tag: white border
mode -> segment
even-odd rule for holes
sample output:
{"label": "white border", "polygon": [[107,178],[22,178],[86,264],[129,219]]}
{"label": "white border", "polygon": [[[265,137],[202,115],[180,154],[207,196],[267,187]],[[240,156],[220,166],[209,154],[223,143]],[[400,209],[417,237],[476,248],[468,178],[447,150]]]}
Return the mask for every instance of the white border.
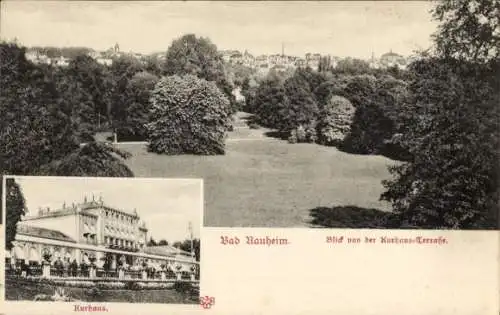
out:
{"label": "white border", "polygon": [[[0,293],[1,310],[8,311],[8,314],[42,314],[87,313],[85,312],[74,312],[74,306],[77,303],[70,302],[66,303],[62,302],[51,302],[49,308],[47,303],[26,301],[7,301],[5,298],[5,272],[4,268],[5,260],[5,248],[6,232],[5,228],[6,220],[6,180],[9,178],[17,179],[21,178],[52,179],[97,180],[116,180],[144,182],[149,181],[172,181],[183,182],[188,181],[193,182],[197,181],[200,185],[200,243],[200,247],[203,246],[202,241],[203,216],[204,212],[204,186],[203,179],[199,178],[168,178],[154,177],[150,178],[144,177],[88,177],[66,176],[27,176],[3,175],[2,182],[3,187],[2,192],[2,230],[0,234],[2,247],[0,251],[0,278],[1,282]],[[186,312],[203,311],[199,304],[137,303],[84,302],[77,305],[105,306],[109,312],[114,312],[122,314],[140,314],[144,312],[155,314],[186,314]],[[200,297],[202,293],[202,285],[203,272],[200,272]],[[202,268],[202,260],[200,256],[200,271]],[[93,312],[102,314],[104,312]]]}

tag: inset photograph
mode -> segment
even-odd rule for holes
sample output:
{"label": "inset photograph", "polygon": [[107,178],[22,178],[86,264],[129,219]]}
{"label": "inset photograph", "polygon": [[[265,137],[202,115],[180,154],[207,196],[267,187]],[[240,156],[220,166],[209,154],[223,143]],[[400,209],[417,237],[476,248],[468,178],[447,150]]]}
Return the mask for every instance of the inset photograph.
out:
{"label": "inset photograph", "polygon": [[4,180],[5,247],[5,301],[119,302],[133,303],[199,304],[200,257],[200,231],[203,207],[203,181],[196,179],[157,179],[6,176]]}

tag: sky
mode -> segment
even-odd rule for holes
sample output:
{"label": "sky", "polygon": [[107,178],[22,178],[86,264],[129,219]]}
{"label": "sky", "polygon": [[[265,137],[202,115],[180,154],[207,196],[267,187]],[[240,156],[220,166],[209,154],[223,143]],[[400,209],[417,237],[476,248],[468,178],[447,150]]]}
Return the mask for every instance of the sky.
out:
{"label": "sky", "polygon": [[254,54],[265,54],[280,53],[284,43],[285,54],[301,56],[308,52],[365,58],[371,57],[373,51],[376,57],[391,50],[407,56],[416,50],[429,48],[430,36],[436,28],[429,11],[432,7],[431,1],[341,1],[273,2],[269,1],[245,2],[209,2],[117,1],[113,2],[87,1],[12,1],[2,1],[0,32],[2,39],[11,40],[15,38],[22,44],[28,46],[84,46],[103,51],[118,43],[122,51],[145,53],[166,51],[172,40],[188,33],[208,37],[221,49],[247,50]]}
{"label": "sky", "polygon": [[93,193],[97,201],[101,195],[105,205],[132,213],[135,207],[141,219],[145,221],[149,230],[147,234],[156,240],[165,239],[171,243],[184,240],[189,238],[189,222],[192,221],[193,236],[199,239],[202,219],[203,204],[202,187],[202,181],[195,179],[151,179],[93,178],[89,179],[81,178],[47,177],[19,177],[15,180],[20,184],[30,215],[37,214],[39,207],[49,207],[54,210],[62,208],[63,203],[69,206],[74,202],[83,202],[85,196],[91,201]]}

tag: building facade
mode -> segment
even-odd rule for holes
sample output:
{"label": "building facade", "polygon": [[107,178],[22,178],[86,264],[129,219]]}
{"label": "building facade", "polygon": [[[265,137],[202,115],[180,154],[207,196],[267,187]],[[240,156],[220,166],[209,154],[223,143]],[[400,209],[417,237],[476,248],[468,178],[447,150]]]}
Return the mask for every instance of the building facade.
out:
{"label": "building facade", "polygon": [[60,209],[40,208],[36,215],[23,218],[18,224],[16,237],[11,250],[6,252],[7,264],[12,268],[20,268],[20,266],[40,266],[44,261],[54,265],[58,264],[67,265],[92,265],[99,269],[107,271],[113,271],[119,268],[126,270],[136,271],[147,268],[156,270],[167,269],[175,272],[193,275],[198,268],[198,263],[195,258],[194,253],[186,252],[171,246],[147,247],[148,231],[145,223],[140,218],[136,210],[129,212],[106,205],[100,197],[97,201],[94,197],[90,200],[85,199],[82,203],[68,205],[64,204]]}

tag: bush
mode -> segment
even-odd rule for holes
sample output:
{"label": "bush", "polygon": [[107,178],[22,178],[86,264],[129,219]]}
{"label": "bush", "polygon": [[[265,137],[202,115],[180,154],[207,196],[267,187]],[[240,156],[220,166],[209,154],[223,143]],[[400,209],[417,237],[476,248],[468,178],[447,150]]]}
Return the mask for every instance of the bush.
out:
{"label": "bush", "polygon": [[343,142],[347,134],[349,134],[355,111],[354,107],[349,100],[343,97],[333,95],[322,111],[321,119],[318,126],[319,134],[319,140],[321,144],[330,145],[335,145]]}
{"label": "bush", "polygon": [[126,287],[125,283],[121,282],[98,282],[97,285],[98,288],[103,289],[123,289]]}
{"label": "bush", "polygon": [[260,126],[256,123],[254,122],[252,122],[248,124],[249,128],[252,129],[260,129]]}
{"label": "bush", "polygon": [[394,214],[375,209],[361,208],[354,206],[337,206],[332,208],[320,207],[313,209],[310,211],[312,219],[311,223],[322,227],[335,228],[377,228],[381,229],[390,228],[401,228],[399,224],[394,222],[395,218]]}
{"label": "bush", "polygon": [[301,125],[291,131],[287,141],[290,143],[313,143],[317,141],[317,134],[315,124],[313,123],[314,124],[309,124],[305,126]]}
{"label": "bush", "polygon": [[98,288],[96,287],[92,287],[92,288],[87,290],[86,293],[88,296],[94,299],[99,298],[103,296],[103,292]]}
{"label": "bush", "polygon": [[226,133],[230,127],[230,119],[231,109],[228,99],[217,87],[214,82],[209,82],[191,75],[182,77],[176,75],[160,79],[152,93],[152,110],[150,121],[146,126],[149,150],[153,152],[172,155],[181,154],[213,155],[225,153],[225,143]]}

